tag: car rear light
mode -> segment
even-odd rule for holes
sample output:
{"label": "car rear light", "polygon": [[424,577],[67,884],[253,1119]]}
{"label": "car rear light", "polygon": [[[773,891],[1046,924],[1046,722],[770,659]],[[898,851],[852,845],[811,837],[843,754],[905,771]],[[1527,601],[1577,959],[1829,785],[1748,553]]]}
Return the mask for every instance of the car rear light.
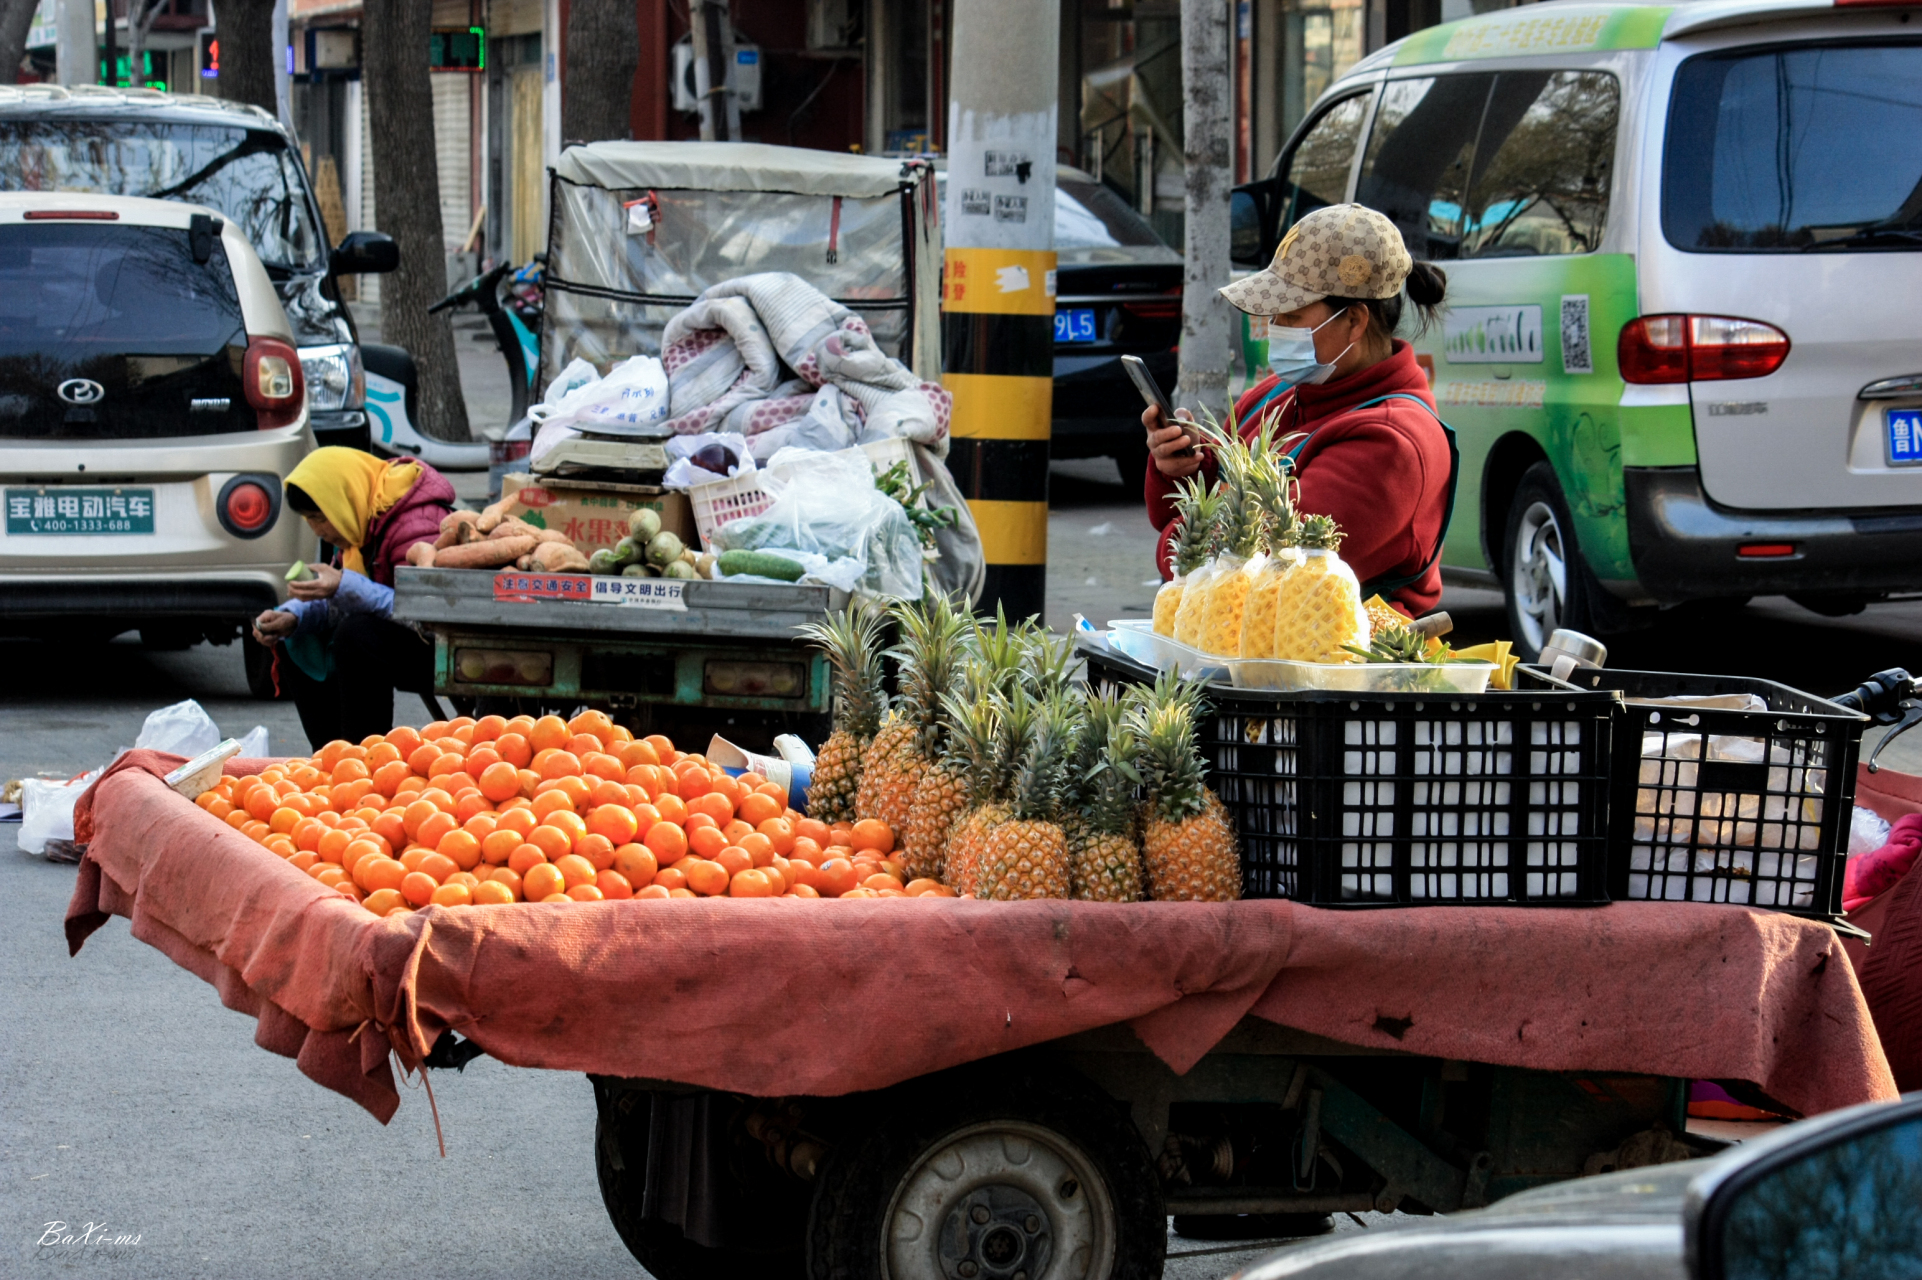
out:
{"label": "car rear light", "polygon": [[92,220],[103,221],[118,220],[119,213],[109,210],[78,210],[42,209],[25,211],[22,216],[24,220]]}
{"label": "car rear light", "polygon": [[230,478],[223,486],[216,499],[215,508],[220,524],[232,536],[243,539],[257,538],[268,532],[275,524],[281,508],[281,481],[277,476],[258,474],[241,474]]}
{"label": "car rear light", "polygon": [[262,430],[288,426],[299,420],[305,396],[304,380],[298,353],[289,345],[273,338],[255,337],[250,339],[245,356],[243,375],[246,398],[257,413],[257,425]]}
{"label": "car rear light", "polygon": [[1622,378],[1629,383],[1656,384],[1762,377],[1773,372],[1783,363],[1790,348],[1789,336],[1772,325],[1748,319],[1717,316],[1659,315],[1642,317],[1624,326],[1618,342],[1618,361]]}
{"label": "car rear light", "polygon": [[1780,544],[1746,544],[1739,547],[1737,553],[1740,558],[1784,558],[1793,556],[1796,550],[1794,544],[1782,543]]}
{"label": "car rear light", "polygon": [[1178,287],[1164,295],[1151,299],[1141,299],[1122,302],[1123,314],[1143,319],[1165,320],[1180,318],[1182,302]]}

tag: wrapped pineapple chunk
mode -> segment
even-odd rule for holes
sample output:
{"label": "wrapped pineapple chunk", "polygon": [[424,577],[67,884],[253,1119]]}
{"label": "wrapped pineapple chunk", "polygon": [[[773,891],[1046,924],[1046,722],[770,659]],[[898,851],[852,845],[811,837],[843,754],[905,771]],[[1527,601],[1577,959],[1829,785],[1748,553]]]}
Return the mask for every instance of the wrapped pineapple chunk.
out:
{"label": "wrapped pineapple chunk", "polygon": [[1216,562],[1217,572],[1210,590],[1200,646],[1207,653],[1233,657],[1240,656],[1240,643],[1246,604],[1255,577],[1266,564],[1266,557],[1258,553],[1252,560],[1230,553],[1224,553]]}
{"label": "wrapped pineapple chunk", "polygon": [[1221,504],[1220,488],[1210,490],[1198,475],[1180,482],[1174,502],[1179,522],[1173,548],[1173,578],[1158,589],[1154,604],[1153,629],[1157,635],[1176,638],[1178,614],[1190,577],[1205,564],[1217,533],[1216,526]]}
{"label": "wrapped pineapple chunk", "polygon": [[1337,554],[1341,533],[1333,520],[1325,516],[1311,516],[1303,523],[1303,562],[1283,582],[1275,640],[1276,657],[1298,661],[1325,663],[1349,663],[1361,660],[1345,647],[1366,648],[1372,631],[1354,571]]}
{"label": "wrapped pineapple chunk", "polygon": [[1232,416],[1225,430],[1205,414],[1198,430],[1215,454],[1222,478],[1221,551],[1215,560],[1216,571],[1210,583],[1198,647],[1211,654],[1240,657],[1244,613],[1253,578],[1265,561],[1261,553],[1266,515],[1261,499],[1263,479],[1271,465],[1272,425],[1264,425],[1252,441],[1242,439],[1236,432]]}
{"label": "wrapped pineapple chunk", "polygon": [[1176,610],[1174,622],[1174,638],[1180,643],[1193,648],[1200,648],[1208,607],[1208,600],[1217,568],[1215,561],[1210,561],[1187,576]]}
{"label": "wrapped pineapple chunk", "polygon": [[1257,464],[1256,495],[1264,514],[1263,542],[1267,553],[1258,571],[1253,573],[1243,618],[1238,655],[1246,659],[1274,659],[1274,644],[1282,585],[1287,574],[1301,562],[1300,523],[1295,510],[1290,461],[1270,450]]}

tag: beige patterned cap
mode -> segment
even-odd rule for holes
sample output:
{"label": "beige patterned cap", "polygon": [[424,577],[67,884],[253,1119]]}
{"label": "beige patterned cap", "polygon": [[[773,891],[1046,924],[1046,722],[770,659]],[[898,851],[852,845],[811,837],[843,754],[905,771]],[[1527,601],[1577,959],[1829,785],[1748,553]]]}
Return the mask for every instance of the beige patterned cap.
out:
{"label": "beige patterned cap", "polygon": [[1273,316],[1297,310],[1325,297],[1386,298],[1399,294],[1413,263],[1397,228],[1385,215],[1358,204],[1340,204],[1319,209],[1298,221],[1282,240],[1269,267],[1222,288],[1219,292],[1236,308],[1254,315]]}

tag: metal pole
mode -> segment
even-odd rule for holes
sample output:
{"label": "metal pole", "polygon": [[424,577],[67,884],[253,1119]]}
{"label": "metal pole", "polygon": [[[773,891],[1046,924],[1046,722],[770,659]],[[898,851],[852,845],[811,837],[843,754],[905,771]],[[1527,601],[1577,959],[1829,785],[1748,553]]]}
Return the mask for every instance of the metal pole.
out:
{"label": "metal pole", "polygon": [[289,130],[294,128],[291,106],[290,69],[288,64],[291,52],[289,45],[289,0],[275,0],[271,26],[273,48],[276,113],[281,124]]}
{"label": "metal pole", "polygon": [[734,42],[727,0],[692,0],[690,26],[694,52],[695,87],[698,104],[700,138],[704,141],[738,141],[740,136],[739,110],[734,81]]}
{"label": "metal pole", "polygon": [[982,539],[986,568],[983,610],[1002,604],[1013,619],[1043,612],[1046,593],[1048,467],[1051,430],[1055,272],[1053,225],[1056,155],[1059,0],[954,0],[944,292],[944,383],[955,399],[949,467],[967,499]]}
{"label": "metal pole", "polygon": [[1226,415],[1232,308],[1215,292],[1229,281],[1229,212],[1233,165],[1229,23],[1229,0],[1181,0],[1184,115],[1185,206],[1183,322],[1175,403]]}
{"label": "metal pole", "polygon": [[95,11],[93,0],[56,0],[56,80],[62,86],[97,83],[99,58],[94,19]]}

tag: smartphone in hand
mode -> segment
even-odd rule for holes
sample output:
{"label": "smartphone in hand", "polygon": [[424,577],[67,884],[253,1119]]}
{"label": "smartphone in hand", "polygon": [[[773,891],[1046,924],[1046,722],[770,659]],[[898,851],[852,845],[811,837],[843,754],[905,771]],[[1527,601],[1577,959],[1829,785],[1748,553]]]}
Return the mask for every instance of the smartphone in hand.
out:
{"label": "smartphone in hand", "polygon": [[[1180,425],[1172,407],[1141,359],[1133,355],[1122,355],[1121,364],[1147,405],[1158,409],[1165,425]],[[1191,456],[1195,451],[1191,445],[1173,456],[1182,457]]]}

